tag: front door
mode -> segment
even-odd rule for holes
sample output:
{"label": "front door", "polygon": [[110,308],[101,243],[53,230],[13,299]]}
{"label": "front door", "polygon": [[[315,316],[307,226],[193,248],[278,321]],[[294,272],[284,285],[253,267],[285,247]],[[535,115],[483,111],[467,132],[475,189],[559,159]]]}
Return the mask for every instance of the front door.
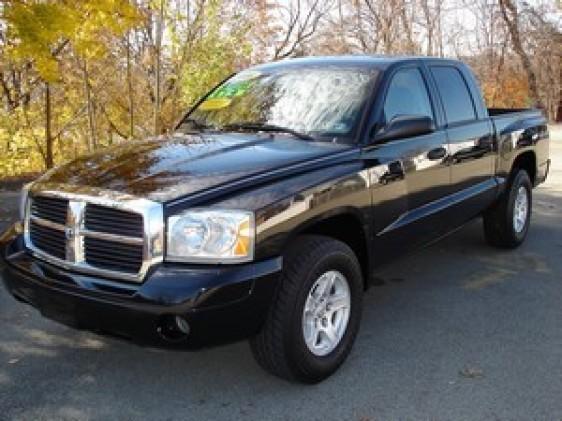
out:
{"label": "front door", "polygon": [[[373,145],[366,148],[364,152],[365,159],[374,165],[369,169],[373,202],[373,221],[376,252],[379,258],[391,257],[404,251],[428,242],[438,237],[449,229],[442,219],[440,201],[450,192],[450,168],[447,162],[449,147],[445,130],[437,126],[435,131],[429,134],[390,141],[386,143]],[[435,103],[430,97],[424,75],[416,65],[396,70],[387,86],[383,108],[383,125],[397,116],[410,115],[427,116],[435,120]]]}

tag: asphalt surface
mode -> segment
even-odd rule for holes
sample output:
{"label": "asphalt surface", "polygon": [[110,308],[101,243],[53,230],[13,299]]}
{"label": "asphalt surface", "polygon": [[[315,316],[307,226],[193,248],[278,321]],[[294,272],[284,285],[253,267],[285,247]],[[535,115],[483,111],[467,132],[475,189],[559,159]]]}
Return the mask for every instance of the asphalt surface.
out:
{"label": "asphalt surface", "polygon": [[[34,309],[17,302],[0,288],[0,419],[157,420],[251,419],[262,420],[441,420],[480,419],[517,420],[562,420],[562,127],[553,134],[552,148],[553,168],[548,182],[535,191],[532,224],[526,244],[514,251],[498,251],[485,245],[478,220],[436,245],[394,263],[377,274],[387,282],[366,292],[362,328],[350,358],[334,376],[316,387],[291,384],[265,374],[254,362],[246,342],[197,352],[176,352],[146,349],[123,342],[73,330],[42,318]],[[0,229],[15,212],[17,194],[0,192]]]}

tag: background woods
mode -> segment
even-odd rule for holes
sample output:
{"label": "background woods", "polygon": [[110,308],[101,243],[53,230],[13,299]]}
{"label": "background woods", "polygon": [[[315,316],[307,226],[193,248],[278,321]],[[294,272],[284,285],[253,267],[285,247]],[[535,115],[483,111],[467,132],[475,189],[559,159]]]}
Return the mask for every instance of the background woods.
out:
{"label": "background woods", "polygon": [[252,64],[302,55],[375,53],[379,54],[414,54],[455,57],[467,61],[478,75],[489,106],[510,107],[542,106],[551,120],[561,117],[561,67],[562,45],[560,3],[555,1],[478,0],[108,0],[0,0],[0,178],[38,172],[79,155],[114,143],[164,133],[207,90],[234,71]]}

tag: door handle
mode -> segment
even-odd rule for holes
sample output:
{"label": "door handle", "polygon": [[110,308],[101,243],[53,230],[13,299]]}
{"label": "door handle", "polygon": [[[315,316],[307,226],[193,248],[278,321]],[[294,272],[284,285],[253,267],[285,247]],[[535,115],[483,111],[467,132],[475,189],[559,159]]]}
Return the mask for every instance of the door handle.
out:
{"label": "door handle", "polygon": [[404,171],[401,162],[397,161],[393,161],[388,166],[388,170],[380,177],[379,182],[382,184],[387,184],[390,182],[403,179],[404,177]]}
{"label": "door handle", "polygon": [[446,156],[447,152],[447,151],[444,147],[441,147],[430,150],[427,154],[427,158],[430,160],[437,160],[442,159]]}

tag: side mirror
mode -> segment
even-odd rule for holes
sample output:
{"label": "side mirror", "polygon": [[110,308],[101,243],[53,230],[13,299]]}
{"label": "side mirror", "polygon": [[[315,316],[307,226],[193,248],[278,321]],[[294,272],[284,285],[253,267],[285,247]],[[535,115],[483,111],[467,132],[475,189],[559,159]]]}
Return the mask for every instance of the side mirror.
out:
{"label": "side mirror", "polygon": [[426,116],[408,115],[399,115],[392,118],[390,122],[373,136],[373,143],[383,143],[391,140],[422,135],[430,133],[436,129],[432,118]]}

